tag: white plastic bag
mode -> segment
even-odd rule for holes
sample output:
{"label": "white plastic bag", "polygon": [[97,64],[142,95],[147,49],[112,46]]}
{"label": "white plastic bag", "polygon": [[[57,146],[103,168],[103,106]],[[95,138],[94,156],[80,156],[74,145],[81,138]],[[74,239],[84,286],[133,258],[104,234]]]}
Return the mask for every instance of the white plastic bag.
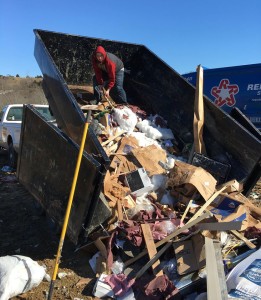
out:
{"label": "white plastic bag", "polygon": [[132,112],[132,110],[127,107],[122,107],[124,108],[120,109],[115,108],[113,112],[113,116],[115,120],[119,125],[122,130],[125,130],[130,133],[131,131],[132,133],[134,129],[137,122],[137,118],[136,114]]}
{"label": "white plastic bag", "polygon": [[0,257],[0,300],[7,300],[22,293],[24,293],[28,291],[34,287],[38,286],[43,279],[45,275],[45,268],[41,266],[30,258],[25,256],[17,255],[9,256]]}

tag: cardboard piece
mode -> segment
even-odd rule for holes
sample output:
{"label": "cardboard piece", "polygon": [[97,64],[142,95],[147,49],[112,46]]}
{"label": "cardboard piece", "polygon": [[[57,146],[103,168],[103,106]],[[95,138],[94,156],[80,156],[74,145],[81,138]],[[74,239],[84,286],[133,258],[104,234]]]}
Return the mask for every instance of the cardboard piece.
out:
{"label": "cardboard piece", "polygon": [[226,185],[227,187],[224,191],[224,193],[241,192],[243,189],[243,184],[238,182],[238,181],[234,179],[234,180],[229,181],[224,184],[223,184],[217,188],[220,188]]}
{"label": "cardboard piece", "polygon": [[187,274],[200,269],[204,267],[206,262],[205,259],[204,237],[200,234],[193,236],[190,240],[186,240],[181,242],[175,242],[173,245],[177,262],[177,270],[180,276],[181,275]]}
{"label": "cardboard piece", "polygon": [[156,174],[162,174],[166,173],[166,171],[159,163],[159,161],[165,162],[166,160],[166,151],[160,148],[155,145],[151,145],[146,147],[133,149],[132,153],[141,165],[147,172],[149,176],[152,176]]}
{"label": "cardboard piece", "polygon": [[[141,166],[138,161],[135,161],[132,157],[132,155],[125,156],[121,154],[129,154],[134,148],[138,148],[139,147],[138,142],[134,137],[123,137],[119,143],[118,142],[119,146],[118,149],[112,160],[111,165],[110,163],[110,168],[115,169],[118,167],[122,160],[122,166],[120,174],[121,173],[125,173],[133,171],[137,169]],[[118,156],[117,153],[121,153]]]}
{"label": "cardboard piece", "polygon": [[[251,209],[255,208],[255,206],[249,203],[247,199],[246,203],[242,203],[239,199],[232,198],[226,195],[223,195],[216,198],[208,208],[215,216],[219,222],[228,222],[241,221],[242,223],[240,230],[244,230],[248,227],[252,227],[261,228],[261,222],[253,217],[251,215]],[[253,212],[258,211],[258,208]],[[255,214],[258,216],[258,213]]]}
{"label": "cardboard piece", "polygon": [[171,188],[171,194],[175,193],[175,191],[184,195],[190,198],[197,190],[206,201],[212,196],[216,189],[216,185],[217,181],[212,175],[200,167],[196,167],[186,163],[179,161],[175,161],[175,167],[171,170],[169,175],[169,179],[167,183],[168,187]]}

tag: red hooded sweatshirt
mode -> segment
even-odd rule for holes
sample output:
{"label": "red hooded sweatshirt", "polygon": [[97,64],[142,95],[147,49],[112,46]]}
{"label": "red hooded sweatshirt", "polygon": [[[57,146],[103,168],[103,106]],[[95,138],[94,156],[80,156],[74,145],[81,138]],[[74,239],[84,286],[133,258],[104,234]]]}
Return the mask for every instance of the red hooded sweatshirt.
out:
{"label": "red hooded sweatshirt", "polygon": [[[121,70],[124,66],[122,61],[115,55],[111,53],[105,51],[105,50],[102,46],[98,46],[94,52],[93,54],[92,61],[93,66],[96,78],[99,85],[101,85],[104,83],[103,72],[106,72],[108,75],[108,81],[107,88],[110,89],[114,86],[115,82],[115,76],[117,72]],[[100,53],[104,56],[104,60],[101,64],[96,58],[96,53]]]}

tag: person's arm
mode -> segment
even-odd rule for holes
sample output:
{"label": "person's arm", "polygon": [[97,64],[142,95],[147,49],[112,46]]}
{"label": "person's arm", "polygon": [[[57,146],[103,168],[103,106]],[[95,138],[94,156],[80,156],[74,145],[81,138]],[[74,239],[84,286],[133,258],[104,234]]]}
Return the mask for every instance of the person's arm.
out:
{"label": "person's arm", "polygon": [[113,62],[109,60],[107,64],[107,71],[109,79],[109,82],[108,82],[106,90],[111,90],[111,88],[115,85],[116,71],[116,64]]}
{"label": "person's arm", "polygon": [[94,59],[92,63],[93,65],[93,67],[95,74],[98,85],[103,85],[102,70],[100,69]]}

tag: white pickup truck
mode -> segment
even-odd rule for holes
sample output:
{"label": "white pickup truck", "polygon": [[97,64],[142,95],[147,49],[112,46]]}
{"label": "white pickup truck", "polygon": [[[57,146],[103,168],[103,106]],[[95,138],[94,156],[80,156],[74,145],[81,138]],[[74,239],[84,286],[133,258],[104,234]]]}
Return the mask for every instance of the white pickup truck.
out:
{"label": "white pickup truck", "polygon": [[[23,104],[13,104],[4,106],[0,114],[0,147],[4,148],[8,150],[8,157],[9,165],[14,168],[16,167],[17,158],[19,149],[20,137],[22,120],[23,112]],[[55,122],[54,118],[51,113],[48,105],[42,105],[34,104],[35,109],[48,121]]]}

